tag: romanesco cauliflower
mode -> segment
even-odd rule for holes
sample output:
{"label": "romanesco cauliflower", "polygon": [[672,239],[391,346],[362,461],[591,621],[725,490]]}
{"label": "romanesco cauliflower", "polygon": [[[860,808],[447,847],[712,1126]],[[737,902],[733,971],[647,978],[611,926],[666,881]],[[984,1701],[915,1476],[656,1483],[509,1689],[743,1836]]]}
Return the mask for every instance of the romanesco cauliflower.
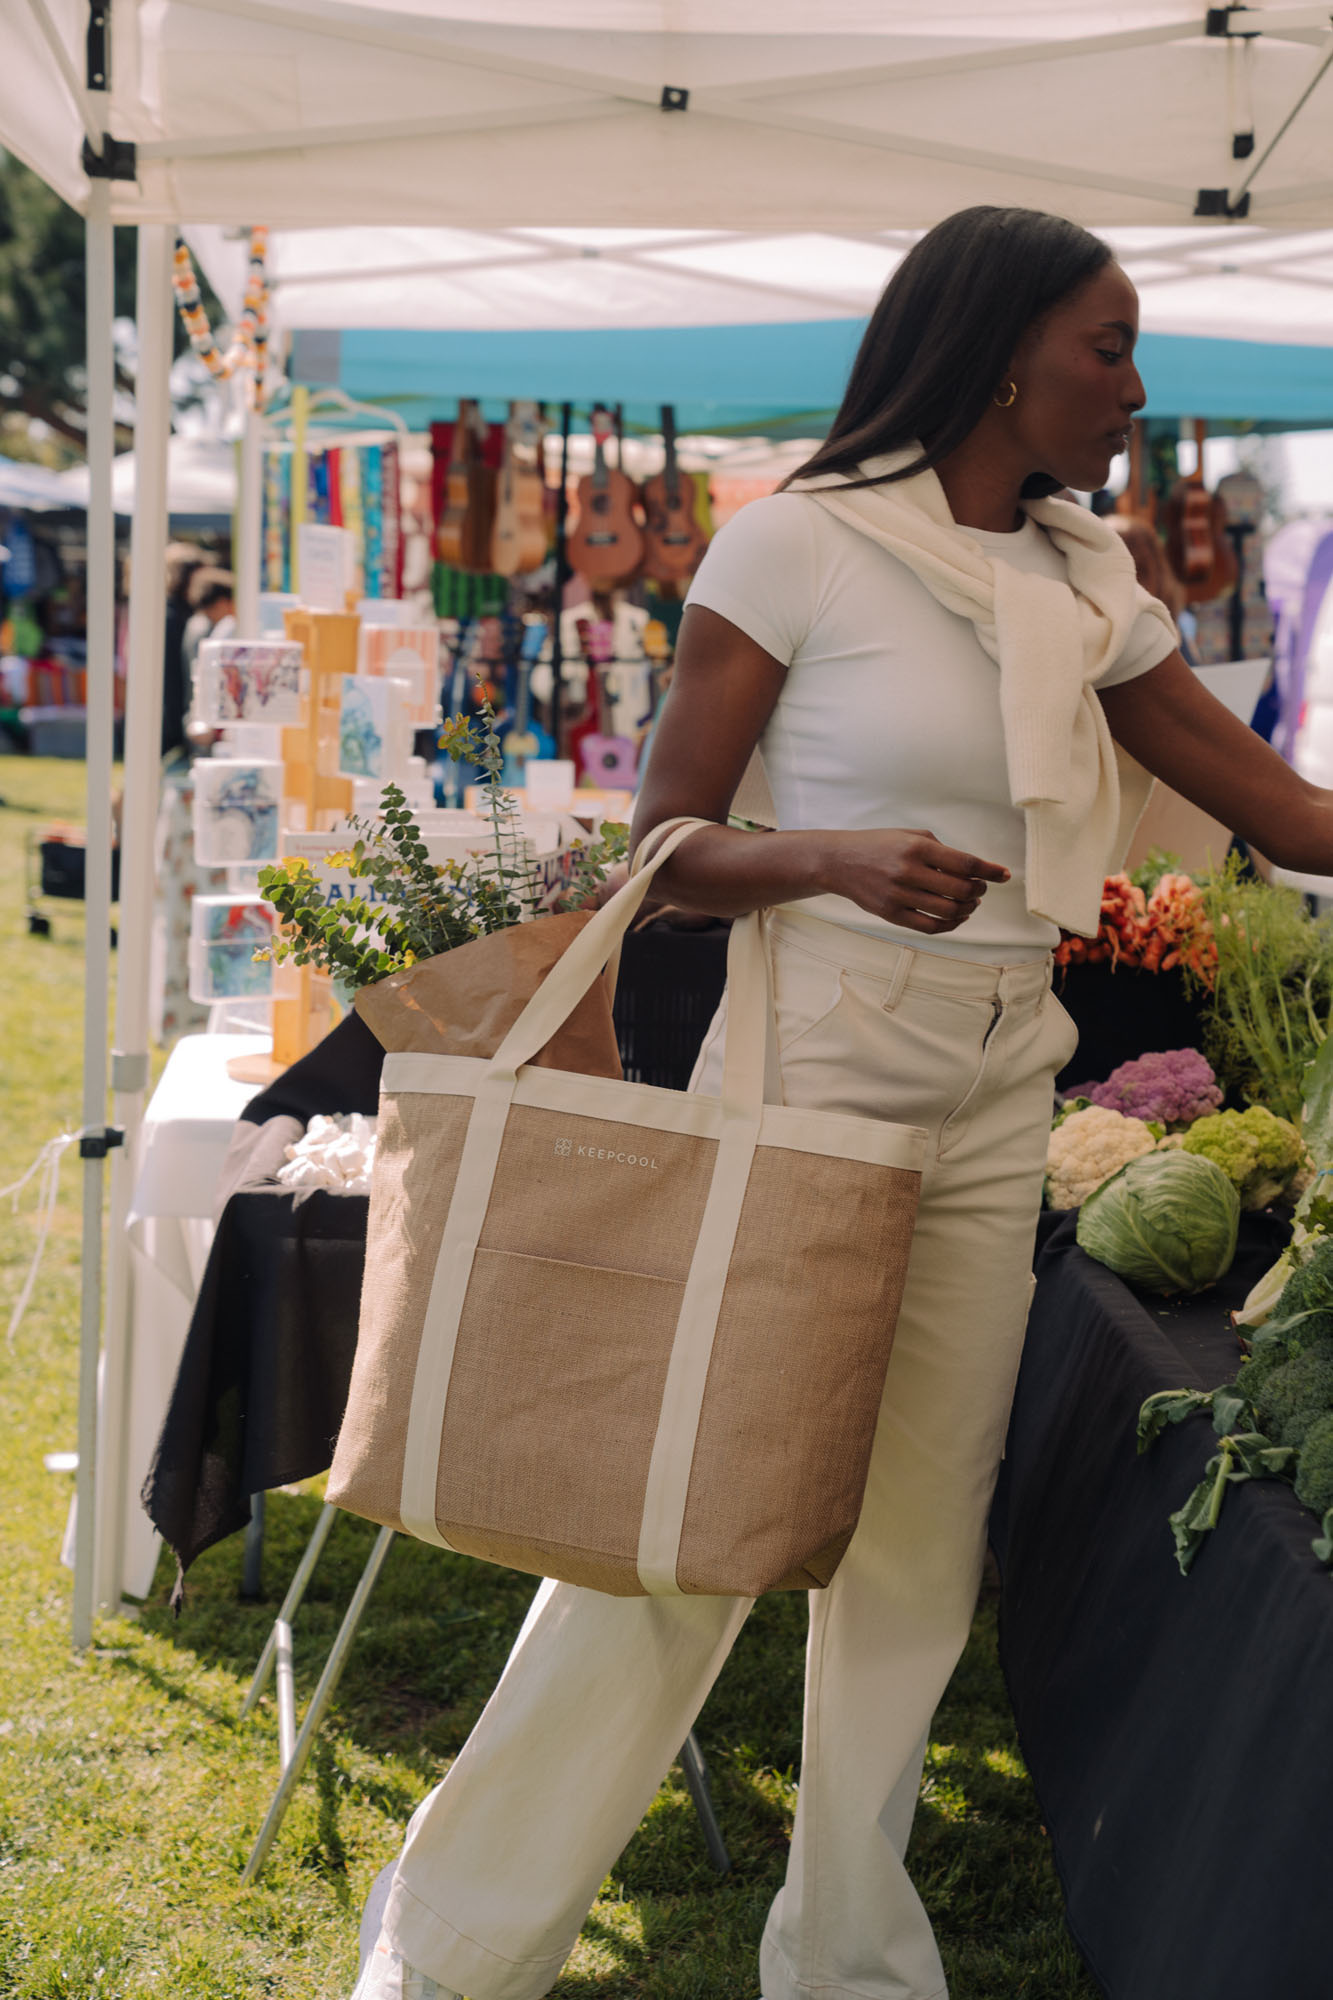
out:
{"label": "romanesco cauliflower", "polygon": [[1295,1126],[1261,1106],[1254,1106],[1243,1112],[1223,1111],[1198,1119],[1184,1136],[1184,1149],[1214,1160],[1233,1181],[1245,1210],[1261,1209],[1287,1191],[1304,1163],[1304,1146]]}
{"label": "romanesco cauliflower", "polygon": [[1092,1106],[1067,1116],[1051,1133],[1047,1158],[1046,1199],[1051,1208],[1075,1208],[1120,1167],[1154,1148],[1155,1137],[1145,1122],[1102,1106]]}

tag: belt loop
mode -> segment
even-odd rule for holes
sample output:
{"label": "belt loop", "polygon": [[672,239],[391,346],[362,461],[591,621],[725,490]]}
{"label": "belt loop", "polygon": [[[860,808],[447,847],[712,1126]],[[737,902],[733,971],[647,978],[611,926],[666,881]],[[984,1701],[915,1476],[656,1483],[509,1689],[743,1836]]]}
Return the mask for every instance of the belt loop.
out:
{"label": "belt loop", "polygon": [[887,990],[880,1004],[883,1011],[891,1014],[899,1003],[914,964],[919,955],[911,947],[898,947],[898,957],[887,983]]}

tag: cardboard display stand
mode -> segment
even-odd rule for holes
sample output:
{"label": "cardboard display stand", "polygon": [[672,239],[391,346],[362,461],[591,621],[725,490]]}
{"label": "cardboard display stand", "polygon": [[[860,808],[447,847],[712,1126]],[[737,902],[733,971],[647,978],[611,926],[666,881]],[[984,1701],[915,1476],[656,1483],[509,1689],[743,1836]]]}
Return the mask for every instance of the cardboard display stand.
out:
{"label": "cardboard display stand", "polygon": [[[354,613],[315,610],[299,607],[284,612],[285,637],[303,645],[308,679],[302,722],[282,730],[284,832],[315,830],[350,813],[354,805],[352,779],[335,775],[341,677],[357,670],[359,621]],[[272,1012],[273,1044],[271,1056],[234,1057],[227,1067],[238,1081],[268,1082],[316,1045],[336,1022],[338,1011],[330,979],[312,968],[288,963],[274,968]]]}

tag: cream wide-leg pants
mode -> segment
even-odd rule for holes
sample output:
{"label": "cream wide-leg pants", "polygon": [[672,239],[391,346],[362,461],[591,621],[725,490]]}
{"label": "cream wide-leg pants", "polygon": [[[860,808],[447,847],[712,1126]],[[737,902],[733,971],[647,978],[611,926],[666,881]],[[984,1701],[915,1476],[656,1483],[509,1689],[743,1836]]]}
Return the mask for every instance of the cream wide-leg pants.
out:
{"label": "cream wide-leg pants", "polygon": [[[803,1765],[788,1871],[765,1928],[760,1964],[763,2000],[838,1991],[872,2000],[939,2000],[947,1986],[929,1921],[903,1866],[931,1719],[968,1635],[982,1568],[987,1514],[1003,1443],[1029,1302],[1031,1260],[1056,1071],[1071,1056],[1077,1035],[1050,989],[1049,960],[1002,968],[918,951],[784,910],[769,918],[784,1101],[922,1125],[931,1136],[905,1290],[860,1525],[828,1589],[811,1593]],[[597,1892],[680,1748],[751,1606],[731,1598],[617,1598],[563,1584],[545,1587],[489,1703],[450,1772],[414,1815],[384,1918],[389,1939],[409,1964],[471,2000],[534,2000],[555,1981]],[[717,1092],[725,1027],[725,998],[703,1046],[691,1087]]]}

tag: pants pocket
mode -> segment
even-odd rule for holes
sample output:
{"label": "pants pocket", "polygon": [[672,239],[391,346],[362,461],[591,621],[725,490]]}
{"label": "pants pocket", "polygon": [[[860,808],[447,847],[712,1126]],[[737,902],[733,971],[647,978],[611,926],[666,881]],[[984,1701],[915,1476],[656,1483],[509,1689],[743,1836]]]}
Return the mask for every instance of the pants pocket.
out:
{"label": "pants pocket", "polygon": [[784,941],[774,941],[772,957],[777,1046],[780,1056],[784,1056],[834,1012],[843,997],[843,971],[834,963],[815,956]]}
{"label": "pants pocket", "polygon": [[1048,1023],[1054,1053],[1052,1059],[1053,1074],[1058,1074],[1073,1058],[1079,1045],[1080,1033],[1078,1026],[1052,990],[1045,995],[1042,1005],[1044,1019]]}

